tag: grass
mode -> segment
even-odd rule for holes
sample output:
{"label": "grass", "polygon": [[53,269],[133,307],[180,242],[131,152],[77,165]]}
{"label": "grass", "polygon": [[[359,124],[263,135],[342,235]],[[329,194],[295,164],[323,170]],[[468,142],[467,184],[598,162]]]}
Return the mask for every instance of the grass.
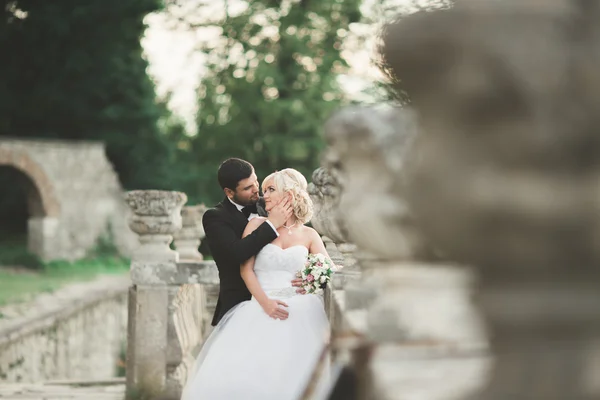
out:
{"label": "grass", "polygon": [[52,292],[66,284],[81,281],[90,280],[99,275],[114,274],[122,274],[129,270],[129,260],[118,256],[113,246],[101,241],[91,253],[84,259],[73,262],[61,261],[43,262],[27,251],[26,246],[22,240],[0,242],[0,305],[24,301],[39,293]]}
{"label": "grass", "polygon": [[86,259],[74,262],[58,261],[45,264],[39,271],[21,270],[15,268],[7,269],[0,268],[0,305],[27,300],[33,295],[45,292],[52,292],[66,284],[79,281],[90,280],[99,275],[108,274],[123,274],[129,269],[129,262],[123,259],[111,258],[105,258]]}

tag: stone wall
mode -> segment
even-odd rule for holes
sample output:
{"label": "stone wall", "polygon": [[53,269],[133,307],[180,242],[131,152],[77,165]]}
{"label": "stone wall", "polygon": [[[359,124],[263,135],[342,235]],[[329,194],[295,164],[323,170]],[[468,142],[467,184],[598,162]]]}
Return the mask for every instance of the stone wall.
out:
{"label": "stone wall", "polygon": [[115,376],[120,355],[126,336],[127,314],[127,290],[130,279],[126,276],[100,278],[96,281],[71,285],[51,294],[42,295],[32,302],[0,308],[2,315],[0,322],[0,382],[37,382],[56,379],[105,379]]}
{"label": "stone wall", "polygon": [[0,144],[0,164],[16,168],[30,179],[35,189],[28,200],[31,218],[28,222],[28,245],[30,250],[46,260],[57,259],[78,259],[85,255],[97,242],[100,237],[111,232],[116,245],[123,254],[129,255],[136,244],[135,237],[126,225],[127,208],[123,199],[123,193],[116,173],[106,157],[104,144],[99,142],[79,142],[44,140],[21,140],[1,139]]}

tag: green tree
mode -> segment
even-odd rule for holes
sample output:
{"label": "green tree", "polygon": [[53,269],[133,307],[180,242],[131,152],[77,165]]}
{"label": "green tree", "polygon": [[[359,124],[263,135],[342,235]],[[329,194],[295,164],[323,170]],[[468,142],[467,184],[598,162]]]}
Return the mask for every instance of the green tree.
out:
{"label": "green tree", "polygon": [[[197,135],[190,140],[190,152],[196,161],[197,181],[188,190],[209,203],[217,202],[222,195],[216,180],[216,168],[224,158],[234,156],[246,159],[253,163],[260,178],[277,169],[293,166],[308,177],[319,164],[319,156],[324,144],[321,130],[326,117],[344,102],[344,96],[338,82],[338,76],[349,68],[339,53],[350,24],[360,19],[360,0],[300,0],[292,1],[258,0],[246,3],[243,9],[229,9],[225,0],[222,18],[209,19],[218,12],[213,3],[197,9],[195,13],[181,12],[189,3],[180,0],[172,4],[171,12],[175,20],[200,29],[213,25],[221,31],[217,39],[201,43],[201,50],[206,53],[206,70],[198,92],[199,110],[197,117]],[[213,7],[211,14],[206,18],[208,7]]]}
{"label": "green tree", "polygon": [[158,121],[167,117],[167,109],[156,101],[153,81],[145,74],[149,63],[144,59],[140,39],[146,28],[143,21],[146,14],[159,10],[163,5],[161,0],[65,0],[57,1],[35,0],[18,0],[5,3],[1,32],[4,38],[3,59],[0,71],[6,82],[0,94],[0,136],[100,140],[106,142],[108,155],[126,188],[171,188],[177,171],[170,162],[176,159],[177,132],[172,130],[169,136],[160,131]]}

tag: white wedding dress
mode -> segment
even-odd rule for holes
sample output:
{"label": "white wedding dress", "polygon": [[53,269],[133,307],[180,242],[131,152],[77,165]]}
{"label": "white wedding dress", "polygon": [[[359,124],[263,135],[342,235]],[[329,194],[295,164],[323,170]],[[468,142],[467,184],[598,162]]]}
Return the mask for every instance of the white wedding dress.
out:
{"label": "white wedding dress", "polygon": [[276,320],[269,317],[255,299],[241,303],[228,312],[214,329],[201,350],[183,393],[182,400],[244,400],[249,399],[272,400],[296,400],[301,396],[317,364],[325,344],[329,337],[329,324],[324,310],[323,297],[311,294],[299,295],[291,284],[296,272],[304,266],[308,252],[306,246],[298,245],[284,249],[269,243],[256,257],[254,269],[260,284],[270,298],[283,300],[288,306],[289,316],[287,320]]}

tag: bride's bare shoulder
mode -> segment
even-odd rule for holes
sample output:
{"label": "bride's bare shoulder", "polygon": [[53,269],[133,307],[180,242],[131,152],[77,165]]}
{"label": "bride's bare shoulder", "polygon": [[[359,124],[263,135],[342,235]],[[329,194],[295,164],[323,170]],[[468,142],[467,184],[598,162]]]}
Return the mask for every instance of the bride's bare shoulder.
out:
{"label": "bride's bare shoulder", "polygon": [[317,237],[321,238],[320,237],[320,235],[314,228],[304,225],[303,226],[302,233],[307,236],[312,238]]}

